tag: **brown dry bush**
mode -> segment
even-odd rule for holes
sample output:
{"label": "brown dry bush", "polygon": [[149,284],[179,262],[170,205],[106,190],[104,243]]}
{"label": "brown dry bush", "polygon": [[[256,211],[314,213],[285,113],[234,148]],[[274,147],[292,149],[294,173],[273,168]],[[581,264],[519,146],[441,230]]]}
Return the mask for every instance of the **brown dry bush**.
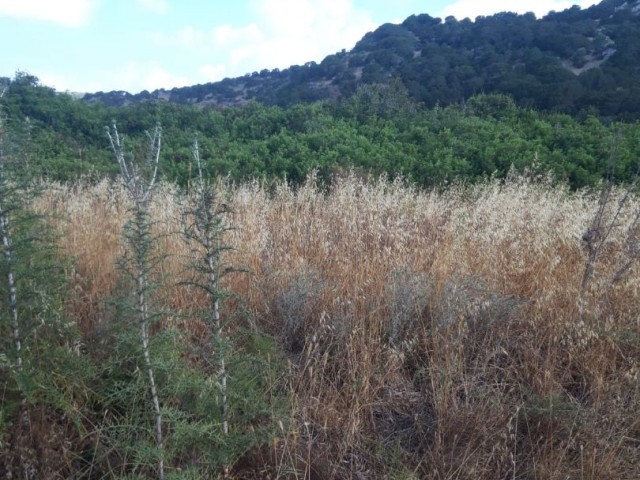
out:
{"label": "brown dry bush", "polygon": [[[257,328],[275,337],[288,358],[287,384],[296,404],[290,420],[270,447],[249,453],[240,463],[243,474],[268,471],[283,478],[566,479],[640,478],[640,322],[640,277],[637,266],[609,292],[608,281],[626,245],[625,231],[639,200],[627,203],[599,261],[585,300],[585,318],[580,322],[577,305],[586,258],[582,237],[598,207],[597,197],[584,192],[570,193],[543,180],[515,177],[471,187],[454,186],[441,193],[418,191],[399,181],[364,181],[348,175],[335,180],[327,191],[319,189],[313,176],[297,190],[284,184],[268,190],[258,183],[219,186],[232,208],[229,263],[247,268],[252,274],[227,276],[224,286],[241,298],[226,307],[251,312]],[[105,181],[96,185],[50,186],[41,206],[61,214],[62,245],[76,261],[68,280],[73,293],[69,309],[85,335],[109,319],[103,304],[117,286],[115,260],[121,254],[119,238],[127,201],[121,187]],[[179,280],[187,250],[178,235],[180,193],[165,184],[160,189],[151,212],[166,230],[161,248],[172,260],[164,264],[165,274]],[[205,298],[194,291],[174,288],[166,291],[166,303],[180,312],[194,311]],[[197,322],[187,318],[180,327],[199,335]]]}

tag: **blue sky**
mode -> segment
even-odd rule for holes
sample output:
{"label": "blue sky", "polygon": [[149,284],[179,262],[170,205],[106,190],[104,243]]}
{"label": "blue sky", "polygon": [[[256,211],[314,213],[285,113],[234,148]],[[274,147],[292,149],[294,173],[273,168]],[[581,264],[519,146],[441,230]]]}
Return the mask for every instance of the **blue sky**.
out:
{"label": "blue sky", "polygon": [[60,91],[89,92],[116,90],[135,92],[210,82],[265,69],[282,68],[311,61],[321,61],[325,56],[344,49],[350,50],[364,34],[387,22],[400,22],[410,15],[424,13],[443,18],[451,14],[460,19],[492,14],[500,11],[533,12],[540,18],[550,10],[560,11],[576,3],[585,9],[597,0],[242,0],[0,0],[0,76],[12,77],[16,71],[25,71],[38,77],[42,83]]}

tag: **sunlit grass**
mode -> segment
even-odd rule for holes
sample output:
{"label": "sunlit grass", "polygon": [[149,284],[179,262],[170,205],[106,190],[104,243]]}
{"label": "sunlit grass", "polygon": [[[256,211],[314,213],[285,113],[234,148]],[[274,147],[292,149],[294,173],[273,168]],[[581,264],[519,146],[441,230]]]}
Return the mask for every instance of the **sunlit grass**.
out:
{"label": "sunlit grass", "polygon": [[[236,186],[220,183],[220,195],[232,210],[227,243],[235,247],[227,262],[251,273],[225,276],[225,286],[236,295],[224,305],[229,314],[248,311],[257,328],[276,338],[289,360],[287,383],[295,399],[295,412],[270,454],[259,457],[277,473],[294,467],[320,478],[449,478],[576,478],[585,479],[636,478],[640,473],[640,321],[640,277],[637,266],[611,290],[609,280],[625,250],[626,230],[639,200],[626,204],[596,266],[597,274],[587,293],[584,321],[578,322],[578,299],[586,258],[582,237],[597,209],[597,196],[583,192],[571,193],[546,181],[517,177],[470,187],[454,186],[443,192],[416,190],[400,182],[368,181],[346,175],[322,191],[313,178],[297,190],[283,184],[268,189],[257,183]],[[39,207],[58,215],[62,249],[74,262],[69,274],[69,313],[88,337],[109,317],[105,316],[105,303],[118,289],[117,259],[122,255],[121,228],[127,218],[128,201],[122,186],[105,180],[97,184],[49,185]],[[150,209],[161,237],[166,305],[185,314],[206,306],[204,294],[177,285],[190,252],[181,237],[180,193],[170,185],[160,186]],[[197,336],[206,330],[187,315],[178,321]]]}

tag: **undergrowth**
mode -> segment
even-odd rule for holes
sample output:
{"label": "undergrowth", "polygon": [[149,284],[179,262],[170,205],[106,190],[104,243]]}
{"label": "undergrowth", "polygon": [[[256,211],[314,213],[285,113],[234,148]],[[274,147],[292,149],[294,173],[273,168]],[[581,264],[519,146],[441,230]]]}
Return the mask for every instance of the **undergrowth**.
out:
{"label": "undergrowth", "polygon": [[[179,230],[184,192],[160,184],[148,208],[164,259],[160,273],[171,281],[156,292],[167,313],[154,328],[159,382],[166,425],[166,478],[217,478],[220,465],[230,465],[229,478],[564,479],[640,478],[640,305],[638,264],[631,265],[622,279],[611,284],[631,241],[639,241],[633,226],[639,199],[633,194],[624,202],[594,262],[583,237],[600,209],[598,193],[569,192],[546,181],[522,176],[428,193],[386,179],[367,181],[346,175],[322,190],[311,176],[303,187],[216,184],[217,198],[226,199],[227,220],[234,228],[225,232],[227,264],[244,266],[250,273],[230,273],[219,279],[221,288],[231,293],[224,302],[228,341],[233,344],[227,364],[230,435],[238,435],[237,441],[224,440],[219,419],[219,390],[208,373],[211,329],[200,314],[212,304],[203,290],[189,287],[182,259],[192,255]],[[89,425],[83,441],[70,437],[68,449],[79,459],[59,477],[112,478],[147,474],[142,466],[153,464],[153,452],[138,447],[137,438],[151,432],[115,431],[116,425],[145,425],[134,417],[144,415],[145,385],[132,341],[114,334],[121,319],[113,300],[122,284],[115,260],[123,253],[118,237],[124,223],[129,200],[121,183],[47,184],[37,208],[60,213],[59,246],[74,264],[67,276],[69,297],[65,312],[81,333],[83,361],[101,367],[92,389],[78,405]],[[614,187],[609,194],[613,204],[627,193]],[[592,270],[587,291],[581,286],[586,267]]]}

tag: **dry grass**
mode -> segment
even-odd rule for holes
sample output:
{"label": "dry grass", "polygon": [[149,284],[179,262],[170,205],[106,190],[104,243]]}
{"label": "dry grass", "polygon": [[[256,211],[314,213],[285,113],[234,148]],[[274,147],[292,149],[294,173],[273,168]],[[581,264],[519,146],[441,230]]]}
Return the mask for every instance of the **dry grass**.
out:
{"label": "dry grass", "polygon": [[[588,292],[584,321],[579,323],[577,305],[586,256],[581,239],[597,209],[597,196],[568,192],[519,177],[469,188],[453,187],[443,193],[415,191],[399,182],[365,182],[350,176],[336,180],[328,193],[317,190],[313,179],[297,190],[281,185],[269,191],[257,184],[219,187],[234,213],[229,220],[236,228],[226,239],[236,247],[228,262],[248,268],[252,274],[227,276],[227,285],[241,300],[227,303],[227,309],[242,306],[254,314],[259,328],[278,339],[289,360],[287,382],[296,401],[291,423],[267,452],[255,452],[243,462],[287,476],[294,467],[302,478],[549,479],[640,479],[640,276],[636,265],[605,299],[610,278],[625,247],[625,229],[639,200],[628,204],[605,248]],[[50,186],[41,207],[60,215],[63,247],[76,263],[69,279],[73,292],[69,310],[87,337],[108,319],[103,305],[117,287],[116,259],[121,255],[120,232],[126,217],[126,196],[121,188],[105,181],[96,185]],[[167,278],[179,278],[187,249],[179,237],[179,195],[172,187],[163,186],[151,210],[165,236],[160,249],[170,255],[163,268]],[[167,302],[175,309],[188,312],[205,299],[197,292],[172,287],[166,291]],[[183,325],[198,334],[197,321]]]}

